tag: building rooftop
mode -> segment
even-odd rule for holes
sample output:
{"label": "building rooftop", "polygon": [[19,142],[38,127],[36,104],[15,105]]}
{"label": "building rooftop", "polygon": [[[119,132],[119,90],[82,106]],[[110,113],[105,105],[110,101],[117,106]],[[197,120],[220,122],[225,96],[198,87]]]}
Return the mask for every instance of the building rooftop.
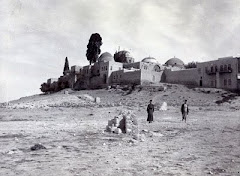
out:
{"label": "building rooftop", "polygon": [[154,63],[158,64],[158,62],[155,58],[151,57],[147,57],[143,59],[142,62],[150,63]]}
{"label": "building rooftop", "polygon": [[170,66],[175,66],[180,67],[184,66],[184,62],[178,58],[175,57],[170,59],[165,63],[165,65]]}
{"label": "building rooftop", "polygon": [[134,62],[134,58],[132,56],[129,51],[123,50],[121,51],[119,51],[114,54],[114,59],[116,62],[125,63],[132,63]]}
{"label": "building rooftop", "polygon": [[104,62],[113,61],[114,59],[112,55],[108,52],[103,52],[105,53],[102,53],[98,59],[98,62]]}

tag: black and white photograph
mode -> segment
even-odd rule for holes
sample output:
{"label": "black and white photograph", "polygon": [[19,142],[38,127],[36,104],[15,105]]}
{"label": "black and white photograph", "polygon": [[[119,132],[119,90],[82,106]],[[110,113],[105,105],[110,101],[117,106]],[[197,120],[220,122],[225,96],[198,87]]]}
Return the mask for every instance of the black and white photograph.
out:
{"label": "black and white photograph", "polygon": [[173,176],[240,176],[240,0],[68,0],[0,0],[0,176]]}

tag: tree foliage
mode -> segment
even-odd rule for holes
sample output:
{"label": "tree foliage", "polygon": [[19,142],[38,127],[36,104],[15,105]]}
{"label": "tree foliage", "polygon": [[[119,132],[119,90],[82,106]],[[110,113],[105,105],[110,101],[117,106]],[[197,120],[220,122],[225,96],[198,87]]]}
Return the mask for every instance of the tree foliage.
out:
{"label": "tree foliage", "polygon": [[87,46],[87,51],[86,55],[87,59],[90,63],[90,66],[93,62],[94,63],[97,61],[98,57],[101,52],[100,46],[102,45],[102,40],[101,36],[97,33],[93,33],[95,34],[92,34],[89,40],[89,42]]}
{"label": "tree foliage", "polygon": [[195,68],[197,67],[196,62],[192,61],[194,62],[190,62],[186,65],[185,66],[186,69]]}
{"label": "tree foliage", "polygon": [[64,75],[66,71],[69,71],[69,64],[67,56],[65,59],[65,63],[63,73]]}

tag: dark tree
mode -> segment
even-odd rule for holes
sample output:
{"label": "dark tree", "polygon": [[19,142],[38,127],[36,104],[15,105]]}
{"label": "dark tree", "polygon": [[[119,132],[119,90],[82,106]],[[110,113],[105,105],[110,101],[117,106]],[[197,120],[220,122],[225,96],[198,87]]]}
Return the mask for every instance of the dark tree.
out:
{"label": "dark tree", "polygon": [[95,34],[92,34],[89,40],[89,42],[87,46],[87,51],[86,55],[87,59],[90,63],[90,66],[93,62],[94,63],[97,61],[98,57],[101,52],[100,47],[102,44],[102,40],[101,36],[97,33],[93,33]]}
{"label": "dark tree", "polygon": [[69,64],[67,56],[65,59],[65,63],[63,73],[65,76],[65,72],[68,71],[69,71]]}
{"label": "dark tree", "polygon": [[185,66],[186,69],[195,68],[197,67],[196,62],[191,62],[186,65]]}

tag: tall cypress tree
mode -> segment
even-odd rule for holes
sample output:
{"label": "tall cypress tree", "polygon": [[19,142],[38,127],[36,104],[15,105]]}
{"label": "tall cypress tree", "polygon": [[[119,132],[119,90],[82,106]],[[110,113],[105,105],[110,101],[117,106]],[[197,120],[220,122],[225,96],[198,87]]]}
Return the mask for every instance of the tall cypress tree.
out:
{"label": "tall cypress tree", "polygon": [[63,73],[64,76],[66,73],[66,71],[69,71],[69,64],[67,56],[65,59],[65,63]]}
{"label": "tall cypress tree", "polygon": [[98,56],[101,52],[100,46],[102,45],[102,40],[101,36],[97,33],[93,33],[95,34],[92,34],[89,40],[89,42],[87,46],[87,54],[86,52],[87,59],[90,63],[90,66],[91,64],[96,62],[98,58]]}

